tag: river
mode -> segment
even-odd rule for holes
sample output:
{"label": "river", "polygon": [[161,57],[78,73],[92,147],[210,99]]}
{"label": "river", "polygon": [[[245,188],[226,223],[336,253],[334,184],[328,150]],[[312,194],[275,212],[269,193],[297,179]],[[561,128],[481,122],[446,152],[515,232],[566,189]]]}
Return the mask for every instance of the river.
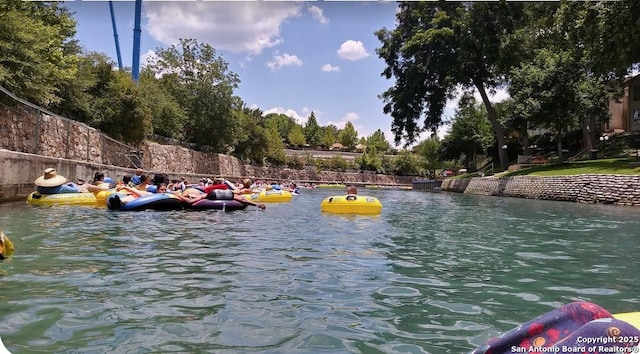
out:
{"label": "river", "polygon": [[12,353],[465,353],[518,324],[573,300],[591,300],[614,313],[640,310],[640,258],[640,209],[636,208],[384,189],[360,189],[360,194],[378,197],[384,206],[379,216],[344,216],[321,213],[320,200],[344,190],[304,190],[289,203],[269,204],[264,212],[251,207],[246,210],[225,213],[218,211],[116,212],[90,207],[33,207],[21,202],[0,204],[0,228],[15,242],[16,255],[0,263],[0,337]]}

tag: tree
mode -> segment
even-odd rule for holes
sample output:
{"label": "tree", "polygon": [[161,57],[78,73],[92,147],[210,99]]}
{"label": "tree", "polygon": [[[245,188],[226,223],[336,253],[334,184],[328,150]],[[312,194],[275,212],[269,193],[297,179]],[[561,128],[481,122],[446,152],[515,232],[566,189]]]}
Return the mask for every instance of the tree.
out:
{"label": "tree", "polygon": [[556,21],[559,30],[564,35],[563,39],[567,44],[567,49],[572,48],[582,50],[591,73],[595,76],[611,80],[616,78],[619,82],[634,68],[638,68],[640,53],[640,43],[637,39],[640,35],[640,2],[633,0],[611,1],[561,2],[561,6],[556,16]]}
{"label": "tree", "polygon": [[[251,109],[243,106],[238,108],[234,107],[233,112],[234,118],[238,123],[242,130],[234,136],[233,148],[234,147],[233,155],[243,160],[249,160],[253,163],[262,165],[269,149],[269,137],[265,128],[259,124],[263,113],[258,109]],[[244,105],[238,101],[237,105]]]}
{"label": "tree", "polygon": [[222,58],[218,56],[214,48],[207,44],[199,44],[195,39],[180,39],[179,44],[165,49],[160,48],[156,50],[157,60],[149,66],[154,71],[155,75],[161,75],[160,81],[188,114],[188,124],[185,130],[185,135],[188,140],[201,146],[210,146],[215,152],[227,152],[232,144],[237,124],[232,113],[234,101],[233,91],[239,83],[239,79],[235,73],[228,71],[228,65]]}
{"label": "tree", "polygon": [[337,140],[338,132],[338,128],[334,125],[330,124],[324,127],[321,127],[321,134],[322,138],[321,143],[324,147],[331,147]]}
{"label": "tree", "polygon": [[487,114],[483,107],[477,104],[475,99],[472,95],[466,94],[461,98],[449,132],[442,143],[443,152],[447,159],[459,159],[461,155],[465,156],[465,166],[473,165],[474,169],[478,168],[477,163],[476,156],[486,154],[488,147],[494,143],[494,138],[491,132],[491,126],[487,118]]}
{"label": "tree", "polygon": [[314,147],[320,145],[322,141],[322,137],[320,127],[317,122],[314,112],[311,112],[305,125],[304,130],[305,138],[307,143]]}
{"label": "tree", "polygon": [[[596,132],[594,128],[609,120],[608,109],[609,101],[614,98],[621,98],[623,93],[623,83],[625,78],[634,68],[638,69],[640,54],[640,44],[636,39],[640,34],[640,4],[636,1],[623,0],[614,2],[603,1],[587,2],[563,2],[554,17],[555,21],[554,25],[547,35],[542,37],[546,44],[545,48],[557,53],[568,52],[575,64],[581,68],[581,77],[575,80],[578,86],[577,97],[578,101],[577,114],[582,130],[585,149],[592,149]],[[558,41],[565,44],[561,46]]]}
{"label": "tree", "polygon": [[180,105],[168,90],[166,86],[163,86],[159,80],[155,78],[154,72],[148,68],[144,68],[140,74],[139,83],[140,90],[146,106],[151,113],[152,121],[152,129],[153,133],[163,136],[183,140],[185,136],[184,128],[187,123],[187,113]]}
{"label": "tree", "polygon": [[110,72],[113,63],[105,54],[94,52],[89,52],[80,55],[77,64],[77,68],[74,75],[70,80],[57,82],[57,87],[58,93],[61,99],[57,102],[51,103],[49,107],[52,111],[65,117],[89,124],[91,124],[93,117],[92,105],[95,98],[100,97],[100,94],[104,94],[104,90],[97,92],[99,86],[104,89],[104,85],[111,80],[112,76]]}
{"label": "tree", "polygon": [[416,146],[415,150],[418,156],[424,159],[423,166],[428,171],[432,178],[435,178],[437,169],[443,169],[443,162],[440,155],[441,142],[436,135],[435,137],[430,138],[422,141]]}
{"label": "tree", "polygon": [[294,124],[287,137],[289,142],[295,146],[302,146],[307,143],[306,142],[302,127],[298,124]]}
{"label": "tree", "polygon": [[138,85],[134,82],[128,73],[117,71],[111,71],[111,78],[106,84],[102,96],[96,97],[93,103],[92,108],[94,126],[109,135],[117,139],[130,143],[137,143],[142,141],[147,133],[151,131],[151,116],[150,112],[144,104]]}
{"label": "tree", "polygon": [[376,155],[372,155],[368,152],[364,151],[361,155],[356,157],[355,162],[356,167],[362,171],[378,171],[382,165],[380,159]]}
{"label": "tree", "polygon": [[79,49],[74,39],[76,23],[65,7],[59,7],[58,3],[33,2],[16,0],[6,0],[0,3],[0,72],[0,84],[18,96],[30,101],[43,105],[60,102],[61,98],[58,92],[58,84],[73,79],[78,69],[77,65]]}
{"label": "tree", "polygon": [[[504,143],[503,128],[487,94],[507,83],[510,66],[517,62],[522,52],[518,38],[522,34],[521,27],[528,22],[523,19],[523,4],[503,1],[496,3],[469,2],[457,3],[441,1],[435,2],[400,2],[400,10],[397,14],[398,27],[391,31],[384,28],[375,33],[383,45],[375,51],[388,67],[381,73],[388,79],[395,78],[395,85],[380,95],[385,103],[384,112],[391,115],[393,119],[392,127],[397,145],[403,139],[412,144],[423,129],[435,131],[442,122],[442,114],[446,103],[460,86],[464,89],[475,88],[482,98],[499,145]],[[506,153],[500,149],[500,160],[504,169],[508,163]],[[423,128],[417,122],[424,115]]]}
{"label": "tree", "polygon": [[353,125],[350,121],[347,121],[343,130],[341,130],[338,136],[338,142],[350,150],[353,150],[358,140],[358,134]]}
{"label": "tree", "polygon": [[287,140],[292,128],[297,124],[293,118],[284,114],[271,113],[264,116],[264,124],[266,128],[273,127],[278,131],[281,138]]}
{"label": "tree", "polygon": [[395,160],[395,173],[399,175],[419,175],[421,171],[420,170],[420,163],[415,155],[409,151],[405,150],[402,150]]}
{"label": "tree", "polygon": [[367,149],[374,149],[379,152],[384,154],[390,149],[390,145],[381,129],[377,129],[373,134],[366,138],[366,140],[361,139],[361,143],[367,146]]}
{"label": "tree", "polygon": [[267,144],[266,159],[271,163],[277,165],[283,165],[286,161],[286,157],[284,151],[284,144],[276,128],[274,127],[270,127],[266,129]]}
{"label": "tree", "polygon": [[558,150],[559,163],[563,161],[562,135],[570,127],[579,126],[578,114],[579,110],[579,84],[582,75],[579,67],[567,51],[555,52],[548,50],[540,50],[533,63],[523,65],[518,69],[514,70],[510,91],[517,102],[526,99],[531,103],[525,112],[535,124],[551,129],[555,134]]}
{"label": "tree", "polygon": [[[608,120],[609,100],[615,96],[615,91],[621,87],[620,79],[639,58],[630,58],[624,54],[631,48],[640,48],[637,44],[621,38],[627,35],[624,24],[612,25],[603,20],[621,16],[626,19],[628,15],[613,15],[610,11],[614,8],[618,11],[627,11],[614,2],[562,2],[553,16],[553,22],[537,29],[533,27],[530,32],[538,34],[534,37],[535,42],[532,59],[512,69],[512,80],[509,90],[514,102],[510,106],[514,116],[533,125],[550,129],[555,133],[560,163],[563,159],[562,136],[572,128],[582,128],[585,149],[591,149],[595,127]],[[603,52],[601,40],[609,42],[613,38],[618,38],[622,40],[614,46],[606,45],[620,56],[613,57]],[[638,5],[625,1],[626,6],[640,10]],[[620,50],[615,48],[628,45],[626,49]],[[527,124],[520,123],[520,128]]]}

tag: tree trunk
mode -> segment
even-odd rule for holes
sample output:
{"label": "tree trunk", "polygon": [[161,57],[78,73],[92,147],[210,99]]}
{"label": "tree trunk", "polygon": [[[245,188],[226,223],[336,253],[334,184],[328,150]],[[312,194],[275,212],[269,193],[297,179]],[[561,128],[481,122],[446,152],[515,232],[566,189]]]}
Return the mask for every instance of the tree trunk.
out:
{"label": "tree trunk", "polygon": [[593,150],[593,142],[592,138],[595,125],[590,121],[594,120],[591,118],[583,118],[581,121],[582,134],[583,138],[583,146],[586,152]]}
{"label": "tree trunk", "polygon": [[562,139],[562,131],[560,130],[556,135],[557,144],[558,152],[558,163],[560,164],[564,162]]}
{"label": "tree trunk", "polygon": [[479,92],[488,114],[488,117],[491,123],[498,142],[498,151],[500,159],[500,163],[503,170],[508,170],[508,159],[507,155],[506,150],[501,147],[505,145],[504,129],[498,120],[498,118],[494,108],[492,104],[489,100],[485,89],[482,83],[474,82],[475,87]]}
{"label": "tree trunk", "polygon": [[524,148],[523,149],[523,155],[531,155],[532,153],[530,146],[530,139],[528,133],[528,129],[527,131],[526,127],[522,133],[522,139]]}

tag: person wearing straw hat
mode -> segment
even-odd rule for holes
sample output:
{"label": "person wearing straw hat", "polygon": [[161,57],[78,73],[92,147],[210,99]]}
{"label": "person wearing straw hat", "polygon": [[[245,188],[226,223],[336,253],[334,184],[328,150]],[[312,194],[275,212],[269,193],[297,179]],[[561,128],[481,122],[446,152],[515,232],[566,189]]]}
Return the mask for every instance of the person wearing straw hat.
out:
{"label": "person wearing straw hat", "polygon": [[34,182],[37,187],[36,189],[38,193],[43,194],[73,193],[78,193],[79,191],[77,187],[72,183],[66,184],[67,180],[65,177],[57,174],[56,169],[52,168],[47,168],[42,176],[38,177]]}

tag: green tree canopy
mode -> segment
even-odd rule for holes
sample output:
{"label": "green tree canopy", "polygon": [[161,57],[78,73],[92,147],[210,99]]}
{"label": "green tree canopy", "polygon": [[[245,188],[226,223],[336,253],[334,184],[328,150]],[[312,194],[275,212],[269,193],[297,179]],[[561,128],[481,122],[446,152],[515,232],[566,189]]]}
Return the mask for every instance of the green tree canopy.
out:
{"label": "green tree canopy", "polygon": [[322,142],[322,138],[320,126],[319,126],[314,112],[311,112],[305,125],[304,130],[305,138],[307,143],[314,147],[320,145]]}
{"label": "green tree canopy", "polygon": [[350,150],[354,149],[358,141],[358,134],[353,125],[350,121],[347,121],[344,128],[339,133],[338,138],[338,142]]}
{"label": "green tree canopy", "polygon": [[150,68],[144,68],[140,74],[139,85],[145,104],[151,112],[153,133],[168,137],[183,140],[187,139],[183,129],[187,123],[187,113],[171,93],[165,85],[155,78],[155,74]]}
{"label": "green tree canopy", "polygon": [[330,124],[321,128],[321,134],[322,136],[321,145],[324,145],[326,147],[331,147],[337,140],[338,132],[338,128],[334,125]]}
{"label": "green tree canopy", "polygon": [[[447,2],[442,0],[435,2],[404,2],[399,5],[400,10],[397,14],[397,28],[391,31],[384,28],[375,33],[383,45],[376,52],[385,62],[387,66],[382,75],[388,79],[395,78],[395,85],[380,95],[385,103],[384,112],[393,116],[392,128],[397,145],[403,138],[409,143],[414,142],[419,133],[426,129],[435,132],[442,123],[442,117],[445,104],[459,87],[467,88],[474,87],[480,94],[500,145],[504,142],[503,129],[487,94],[507,83],[509,70],[513,63],[517,63],[522,52],[518,38],[522,33],[519,29],[528,22],[523,20],[523,4],[503,1],[498,3],[468,2]],[[506,154],[500,150],[500,160],[505,169],[508,162]],[[417,123],[424,115],[424,124]]]}
{"label": "green tree canopy", "polygon": [[94,114],[92,107],[94,100],[105,94],[106,87],[113,77],[112,70],[113,63],[105,54],[94,52],[88,52],[79,56],[74,76],[69,80],[58,82],[58,91],[61,101],[49,104],[48,108],[54,112],[66,117],[88,124],[94,124]]}
{"label": "green tree canopy", "polygon": [[363,144],[367,146],[367,149],[373,149],[380,153],[387,153],[390,148],[390,145],[381,129],[378,129],[371,135],[364,140]]}
{"label": "green tree canopy", "polygon": [[421,141],[415,148],[417,155],[423,159],[423,165],[433,179],[436,175],[436,170],[442,169],[444,165],[440,155],[441,143],[437,136]]}
{"label": "green tree canopy", "polygon": [[13,0],[5,0],[0,3],[0,59],[0,84],[20,97],[41,105],[60,102],[61,98],[58,89],[58,83],[73,80],[78,69],[78,60],[79,48],[74,40],[76,22],[65,8],[60,6],[55,2],[44,2]]}
{"label": "green tree canopy", "polygon": [[258,109],[252,109],[245,107],[241,108],[234,108],[233,112],[234,118],[238,123],[240,127],[240,131],[234,136],[234,141],[233,145],[235,149],[233,155],[243,160],[248,160],[252,163],[262,165],[269,149],[269,137],[265,128],[259,124],[263,113]]}
{"label": "green tree canopy", "polygon": [[304,135],[302,125],[301,127],[298,123],[294,124],[290,131],[288,135],[288,141],[295,146],[302,146],[306,144],[305,136]]}
{"label": "green tree canopy", "polygon": [[239,83],[239,79],[235,73],[228,71],[228,65],[209,44],[201,44],[193,39],[181,39],[178,45],[173,45],[166,49],[158,48],[156,52],[158,59],[150,67],[156,75],[161,75],[160,82],[188,114],[188,124],[185,135],[188,140],[197,144],[209,146],[218,152],[227,152],[232,144],[237,124],[232,113],[234,101],[233,91]]}
{"label": "green tree canopy", "polygon": [[458,160],[461,156],[465,157],[465,166],[476,168],[479,166],[471,165],[477,155],[486,155],[488,147],[494,143],[495,139],[492,133],[490,124],[487,118],[486,110],[480,104],[479,106],[473,96],[469,94],[465,94],[461,98],[449,132],[442,143],[444,158]]}
{"label": "green tree canopy", "polygon": [[109,135],[115,138],[126,142],[133,143],[141,142],[147,133],[151,132],[151,115],[143,101],[139,87],[132,79],[128,73],[117,71],[111,71],[111,77],[103,91],[103,95],[95,98],[92,109],[94,117],[93,122],[93,126],[100,129]]}
{"label": "green tree canopy", "polygon": [[286,157],[284,151],[284,144],[276,128],[274,127],[270,127],[266,129],[267,146],[266,157],[267,161],[276,165],[282,165],[286,162]]}
{"label": "green tree canopy", "polygon": [[274,127],[282,139],[288,140],[289,133],[292,131],[293,126],[297,124],[293,118],[284,114],[274,113],[269,113],[264,118],[264,123],[266,128]]}

